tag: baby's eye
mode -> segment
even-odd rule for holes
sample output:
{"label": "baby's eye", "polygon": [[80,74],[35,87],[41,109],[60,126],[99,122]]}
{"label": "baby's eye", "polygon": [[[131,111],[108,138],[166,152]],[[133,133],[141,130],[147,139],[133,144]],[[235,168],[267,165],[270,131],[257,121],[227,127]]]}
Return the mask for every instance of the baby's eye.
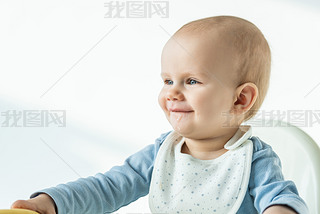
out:
{"label": "baby's eye", "polygon": [[173,83],[173,81],[171,80],[165,80],[164,83],[168,85],[172,85]]}
{"label": "baby's eye", "polygon": [[201,83],[196,80],[192,79],[188,79],[187,82],[187,84],[194,85],[199,83]]}

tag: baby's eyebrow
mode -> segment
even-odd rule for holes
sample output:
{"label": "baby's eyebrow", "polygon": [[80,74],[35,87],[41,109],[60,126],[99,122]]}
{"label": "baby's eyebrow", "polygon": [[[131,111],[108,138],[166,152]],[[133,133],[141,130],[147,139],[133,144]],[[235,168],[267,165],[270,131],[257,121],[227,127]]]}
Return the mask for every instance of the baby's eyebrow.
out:
{"label": "baby's eyebrow", "polygon": [[[180,76],[196,76],[194,77],[198,76],[208,77],[206,76],[208,76],[207,73],[203,72],[185,72],[180,74],[182,75]],[[161,72],[160,75],[162,77],[166,77],[171,76],[171,73],[167,72]]]}
{"label": "baby's eyebrow", "polygon": [[161,72],[160,75],[161,77],[166,76],[168,76],[168,74],[166,73]]}
{"label": "baby's eyebrow", "polygon": [[200,76],[207,77],[207,73],[203,72],[185,72],[184,75],[187,76]]}
{"label": "baby's eyebrow", "polygon": [[161,71],[160,76],[162,79],[168,78],[171,78],[173,75],[171,73],[167,72],[162,72]]}

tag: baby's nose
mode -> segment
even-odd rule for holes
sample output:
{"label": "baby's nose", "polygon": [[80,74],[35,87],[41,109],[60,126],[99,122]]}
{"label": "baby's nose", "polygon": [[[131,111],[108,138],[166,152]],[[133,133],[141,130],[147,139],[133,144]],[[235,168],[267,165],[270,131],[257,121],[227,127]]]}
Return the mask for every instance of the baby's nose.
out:
{"label": "baby's nose", "polygon": [[167,94],[167,101],[172,101],[183,100],[184,98],[184,96],[182,92],[176,89],[172,89],[168,91]]}

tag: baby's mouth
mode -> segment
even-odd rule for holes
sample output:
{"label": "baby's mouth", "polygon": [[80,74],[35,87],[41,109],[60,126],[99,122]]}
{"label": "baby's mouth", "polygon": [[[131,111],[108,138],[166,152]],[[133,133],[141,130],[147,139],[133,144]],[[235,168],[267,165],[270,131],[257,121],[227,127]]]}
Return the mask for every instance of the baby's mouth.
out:
{"label": "baby's mouth", "polygon": [[169,112],[178,113],[190,113],[194,111],[180,110],[174,110]]}
{"label": "baby's mouth", "polygon": [[172,110],[169,111],[170,116],[175,118],[178,121],[182,120],[181,119],[186,117],[190,115],[195,111],[191,110],[177,109],[176,109]]}
{"label": "baby's mouth", "polygon": [[168,108],[169,112],[180,113],[188,113],[195,112],[193,110],[180,108],[169,108],[169,110]]}

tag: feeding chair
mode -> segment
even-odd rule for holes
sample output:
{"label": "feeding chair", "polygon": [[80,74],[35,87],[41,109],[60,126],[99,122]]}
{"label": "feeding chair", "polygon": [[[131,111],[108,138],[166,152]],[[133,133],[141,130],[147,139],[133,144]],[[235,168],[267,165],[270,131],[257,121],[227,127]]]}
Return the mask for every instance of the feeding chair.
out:
{"label": "feeding chair", "polygon": [[304,199],[308,206],[310,214],[320,214],[320,149],[316,142],[306,133],[299,128],[283,121],[270,120],[266,121],[261,120],[252,124],[248,122],[252,127],[253,135],[259,137],[261,140],[270,145],[280,158],[281,160],[283,172],[285,179],[294,181],[298,189],[299,195]]}

